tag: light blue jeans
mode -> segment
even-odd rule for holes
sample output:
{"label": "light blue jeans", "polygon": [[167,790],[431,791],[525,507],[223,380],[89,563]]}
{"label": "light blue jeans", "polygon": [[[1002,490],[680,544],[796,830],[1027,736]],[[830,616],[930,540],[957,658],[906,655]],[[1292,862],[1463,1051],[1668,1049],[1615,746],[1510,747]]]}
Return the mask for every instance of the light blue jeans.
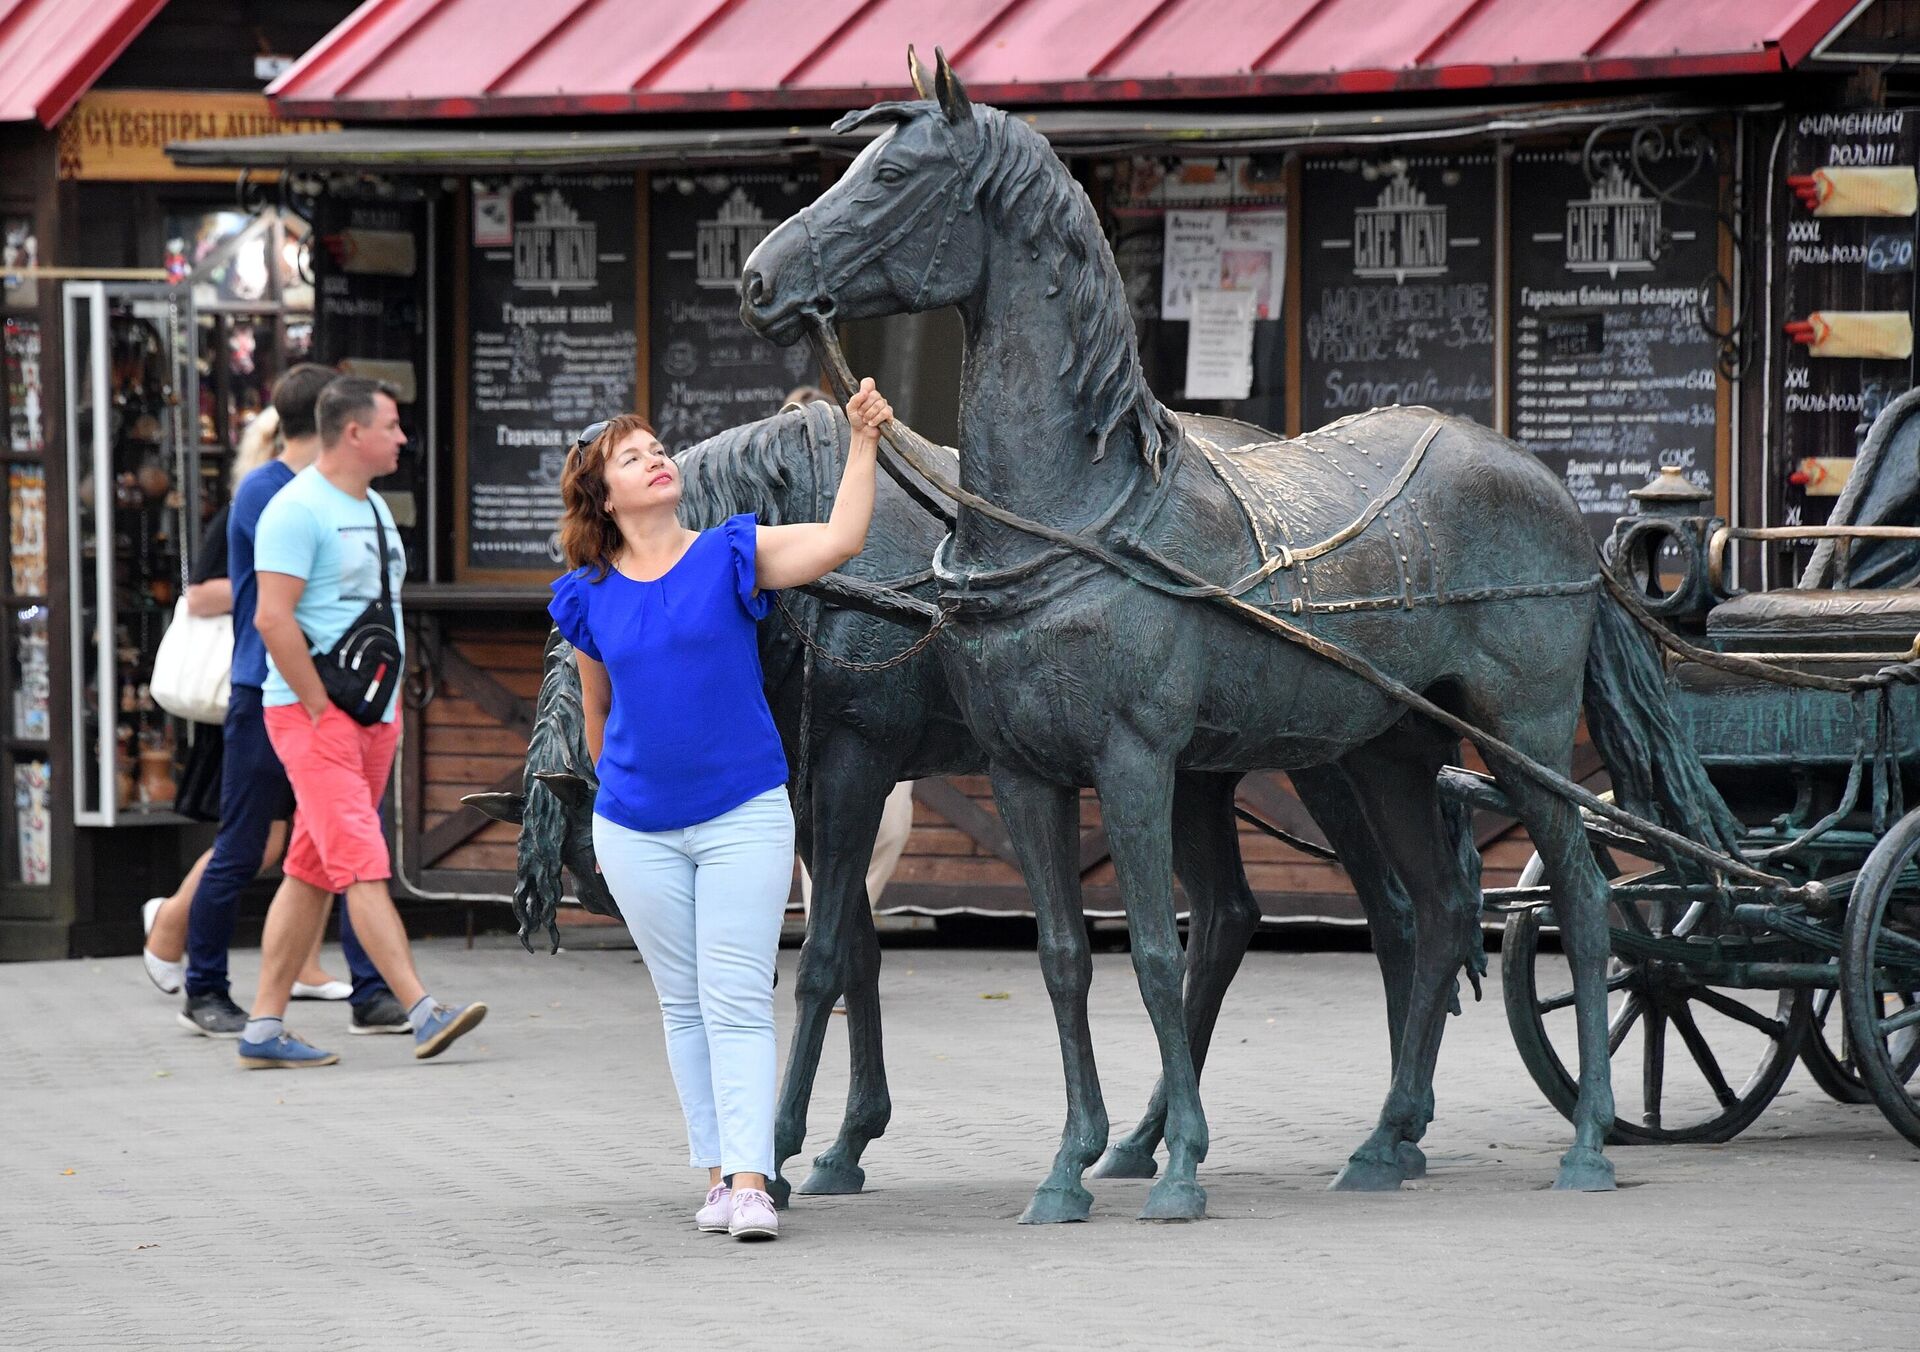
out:
{"label": "light blue jeans", "polygon": [[772,1175],[777,1065],[773,1010],[775,957],[793,874],[794,824],[786,790],[778,787],[703,823],[670,831],[638,832],[594,815],[592,836],[602,873],[649,970],[661,1007],[669,1062],[687,1125],[692,1166]]}

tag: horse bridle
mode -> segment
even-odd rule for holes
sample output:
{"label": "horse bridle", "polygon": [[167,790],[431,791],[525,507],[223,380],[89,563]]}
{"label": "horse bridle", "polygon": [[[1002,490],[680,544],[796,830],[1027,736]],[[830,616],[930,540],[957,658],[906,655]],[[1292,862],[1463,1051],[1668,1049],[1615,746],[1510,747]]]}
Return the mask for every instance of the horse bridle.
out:
{"label": "horse bridle", "polygon": [[877,258],[882,257],[911,234],[930,210],[944,201],[945,209],[938,235],[908,310],[918,313],[958,216],[971,210],[977,186],[973,180],[985,147],[977,148],[971,159],[964,158],[960,144],[944,114],[936,112],[935,119],[946,141],[956,171],[945,191],[927,196],[890,231],[867,244],[830,276],[823,263],[813,215],[815,202],[797,212],[807,238],[813,295],[801,312],[823,319],[833,312],[833,296],[839,288]]}

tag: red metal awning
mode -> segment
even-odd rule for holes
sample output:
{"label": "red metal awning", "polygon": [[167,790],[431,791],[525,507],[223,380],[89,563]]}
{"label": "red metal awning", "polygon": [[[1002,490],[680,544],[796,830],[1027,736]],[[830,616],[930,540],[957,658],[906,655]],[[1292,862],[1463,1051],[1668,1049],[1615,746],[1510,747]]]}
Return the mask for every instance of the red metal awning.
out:
{"label": "red metal awning", "polygon": [[49,128],[56,124],[163,7],[166,0],[0,0],[0,121],[38,121]]}
{"label": "red metal awning", "polygon": [[360,119],[840,108],[903,93],[906,44],[943,45],[976,97],[1012,105],[1343,94],[1656,80],[1708,75],[1781,72],[1799,62],[1851,9],[1856,0],[812,0],[684,0],[675,6],[614,0],[368,0],[269,89],[283,115]]}

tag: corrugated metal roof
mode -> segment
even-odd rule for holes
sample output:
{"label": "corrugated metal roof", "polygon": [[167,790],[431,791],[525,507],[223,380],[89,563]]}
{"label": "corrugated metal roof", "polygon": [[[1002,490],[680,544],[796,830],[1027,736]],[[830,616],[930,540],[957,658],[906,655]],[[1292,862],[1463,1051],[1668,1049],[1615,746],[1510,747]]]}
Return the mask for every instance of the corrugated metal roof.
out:
{"label": "corrugated metal roof", "polygon": [[36,121],[52,127],[160,11],[166,0],[0,0],[0,121]]}
{"label": "corrugated metal roof", "polygon": [[1012,105],[1303,95],[1660,80],[1702,75],[1781,72],[1799,61],[1851,8],[1854,0],[809,0],[688,0],[672,6],[617,0],[368,0],[269,89],[285,114],[347,118],[457,117],[844,107],[903,92],[906,44],[942,45],[976,97]]}

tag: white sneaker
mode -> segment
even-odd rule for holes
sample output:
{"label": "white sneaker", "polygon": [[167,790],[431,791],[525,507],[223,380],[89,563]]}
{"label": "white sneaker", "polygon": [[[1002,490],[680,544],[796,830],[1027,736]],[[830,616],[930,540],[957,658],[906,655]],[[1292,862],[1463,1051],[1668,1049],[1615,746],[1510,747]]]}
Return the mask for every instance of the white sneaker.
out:
{"label": "white sneaker", "polygon": [[336,979],[319,985],[315,985],[296,981],[291,988],[291,999],[296,1000],[329,1001],[334,1002],[347,1000],[352,994],[352,986],[344,981]]}
{"label": "white sneaker", "polygon": [[732,1195],[732,1210],[728,1231],[736,1239],[744,1241],[761,1241],[777,1239],[779,1231],[777,1213],[769,1194],[758,1189],[745,1188],[735,1190]]}
{"label": "white sneaker", "polygon": [[707,1195],[706,1203],[696,1213],[696,1225],[700,1231],[708,1233],[728,1233],[732,1214],[731,1190],[724,1182],[711,1188]]}
{"label": "white sneaker", "polygon": [[[162,993],[170,995],[177,994],[184,984],[184,961],[172,962],[160,958],[143,946],[142,956],[146,972],[152,982]],[[150,935],[158,911],[167,899],[163,897],[155,897],[147,900],[142,906],[143,935]]]}

